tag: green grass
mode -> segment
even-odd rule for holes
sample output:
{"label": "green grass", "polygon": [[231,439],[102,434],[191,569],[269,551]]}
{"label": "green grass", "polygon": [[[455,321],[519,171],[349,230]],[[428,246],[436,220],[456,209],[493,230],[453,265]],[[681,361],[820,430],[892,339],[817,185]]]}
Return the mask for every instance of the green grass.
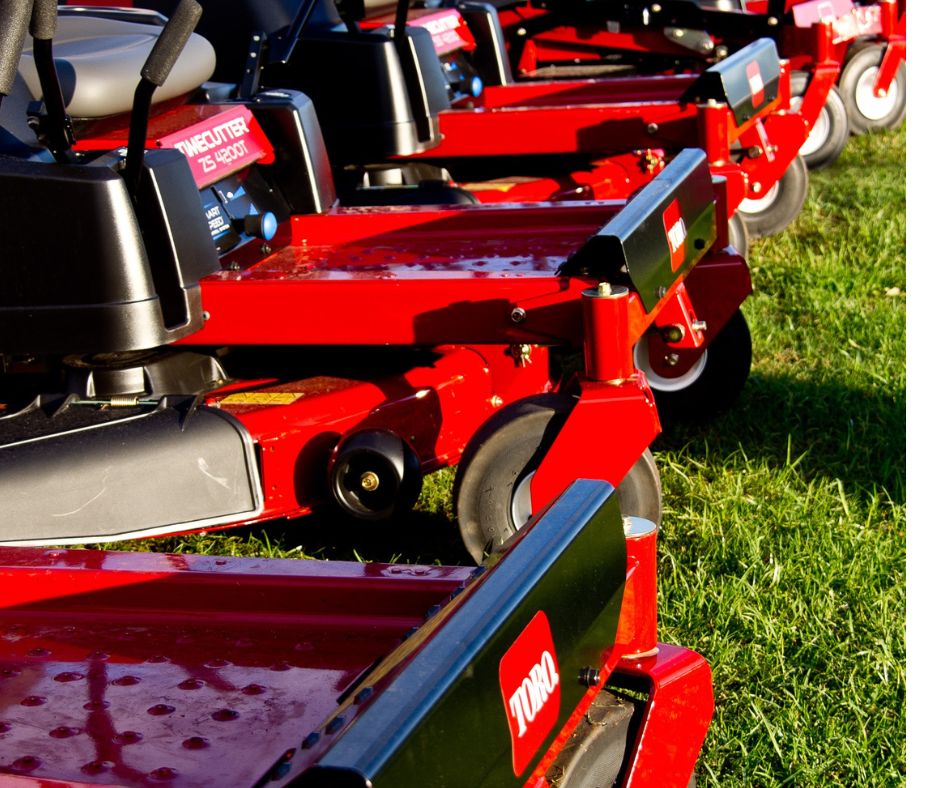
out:
{"label": "green grass", "polygon": [[[755,292],[744,307],[754,339],[754,367],[740,401],[733,411],[707,425],[674,429],[655,444],[663,481],[665,509],[660,551],[660,639],[694,648],[708,658],[714,672],[716,712],[698,767],[700,786],[891,786],[904,784],[905,621],[905,139],[903,131],[854,140],[833,168],[812,174],[811,195],[799,220],[784,235],[754,243],[750,256]],[[419,512],[402,526],[329,531],[312,520],[120,547],[250,555],[434,562],[467,561],[448,515],[451,472],[427,480]]]}

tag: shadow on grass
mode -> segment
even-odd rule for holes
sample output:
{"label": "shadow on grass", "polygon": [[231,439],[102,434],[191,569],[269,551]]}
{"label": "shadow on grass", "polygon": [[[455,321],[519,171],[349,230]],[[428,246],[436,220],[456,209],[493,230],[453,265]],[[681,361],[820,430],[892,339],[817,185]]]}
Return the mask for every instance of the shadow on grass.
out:
{"label": "shadow on grass", "polygon": [[708,455],[711,463],[721,464],[720,456],[742,451],[751,460],[765,460],[771,467],[797,464],[804,477],[823,475],[841,480],[847,492],[857,493],[881,489],[897,504],[905,502],[905,406],[903,389],[894,396],[849,388],[840,383],[810,383],[795,378],[753,373],[738,402],[728,413],[701,425],[671,424],[653,445],[654,451],[680,451],[694,457]]}

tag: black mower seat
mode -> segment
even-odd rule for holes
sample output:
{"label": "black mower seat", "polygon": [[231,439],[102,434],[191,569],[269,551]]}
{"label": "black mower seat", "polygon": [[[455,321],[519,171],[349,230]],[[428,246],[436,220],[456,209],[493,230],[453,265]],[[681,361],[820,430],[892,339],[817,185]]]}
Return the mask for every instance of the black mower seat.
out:
{"label": "black mower seat", "polygon": [[[90,16],[62,16],[58,21],[57,31],[53,44],[57,67],[68,112],[78,118],[98,118],[130,111],[141,70],[161,30],[158,26]],[[215,68],[215,53],[210,43],[199,35],[193,35],[186,44],[164,85],[155,92],[154,101],[161,101],[187,94],[209,79]],[[40,98],[41,88],[32,55],[31,41],[27,41],[20,63],[20,73],[34,98]]]}

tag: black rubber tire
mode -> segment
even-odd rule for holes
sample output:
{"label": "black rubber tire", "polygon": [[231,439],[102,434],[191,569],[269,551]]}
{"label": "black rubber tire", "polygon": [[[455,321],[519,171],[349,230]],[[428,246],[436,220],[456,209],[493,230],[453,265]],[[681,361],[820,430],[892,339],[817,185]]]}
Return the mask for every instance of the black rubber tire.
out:
{"label": "black rubber tire", "polygon": [[[461,459],[455,481],[456,512],[462,539],[467,550],[477,563],[482,563],[486,555],[509,540],[525,522],[516,522],[512,510],[513,498],[521,482],[534,473],[575,403],[571,397],[559,394],[545,394],[527,398],[502,408],[484,424],[469,443]],[[658,469],[648,448],[617,487],[622,512],[660,523],[662,495]],[[577,460],[572,458],[572,480],[577,476]]]}
{"label": "black rubber tire", "polygon": [[619,778],[626,758],[631,719],[635,710],[633,704],[614,695],[606,690],[602,690],[592,704],[546,774],[547,783],[554,788],[610,788],[620,784]]}
{"label": "black rubber tire", "polygon": [[777,234],[783,230],[799,215],[808,194],[809,178],[807,167],[801,156],[797,155],[777,183],[775,196],[769,204],[760,208],[753,207],[748,200],[743,201],[738,209],[747,228],[750,237],[765,237]]}
{"label": "black rubber tire", "polygon": [[748,252],[750,240],[746,224],[739,213],[735,212],[729,221],[728,231],[730,243],[746,261],[748,258]]}
{"label": "black rubber tire", "polygon": [[690,381],[686,387],[674,390],[666,390],[656,386],[655,377],[648,375],[660,416],[665,426],[677,421],[698,422],[706,421],[731,407],[737,399],[749,376],[752,358],[752,342],[746,319],[739,309],[707,347],[704,367],[698,377]]}
{"label": "black rubber tire", "polygon": [[893,102],[883,115],[872,117],[864,113],[858,102],[860,94],[866,87],[862,83],[875,75],[883,57],[884,47],[877,44],[871,44],[857,49],[848,59],[844,65],[839,80],[839,87],[845,101],[850,131],[854,134],[862,134],[885,130],[893,129],[900,125],[906,114],[906,63],[901,63],[892,84],[895,93]]}
{"label": "black rubber tire", "polygon": [[[838,158],[848,141],[850,134],[847,110],[842,96],[838,88],[834,86],[829,92],[821,114],[813,131],[825,136],[818,141],[810,138],[799,151],[809,169],[819,169],[830,165]],[[794,72],[791,77],[791,93],[796,102],[804,95],[809,83],[809,75],[805,72]]]}

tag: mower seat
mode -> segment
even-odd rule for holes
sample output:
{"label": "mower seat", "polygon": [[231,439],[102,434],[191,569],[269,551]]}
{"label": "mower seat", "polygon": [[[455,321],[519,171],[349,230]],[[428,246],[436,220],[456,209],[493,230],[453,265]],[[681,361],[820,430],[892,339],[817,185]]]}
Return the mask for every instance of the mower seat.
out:
{"label": "mower seat", "polygon": [[[130,111],[141,70],[161,30],[159,26],[98,17],[90,15],[63,16],[59,19],[53,47],[67,111],[75,117],[98,118]],[[215,68],[215,54],[210,42],[194,34],[188,41],[164,85],[155,92],[154,100],[159,102],[187,94],[210,78]],[[34,99],[41,97],[41,87],[33,58],[31,42],[27,42],[21,58],[19,71]]]}

